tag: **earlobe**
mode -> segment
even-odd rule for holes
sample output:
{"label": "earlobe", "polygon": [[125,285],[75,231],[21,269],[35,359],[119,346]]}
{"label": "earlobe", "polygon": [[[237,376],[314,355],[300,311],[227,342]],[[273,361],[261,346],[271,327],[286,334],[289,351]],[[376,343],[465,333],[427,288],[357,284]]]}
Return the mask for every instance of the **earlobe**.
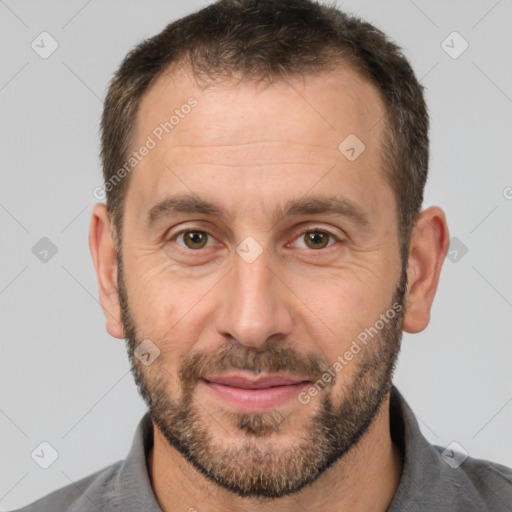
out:
{"label": "earlobe", "polygon": [[89,235],[89,245],[96,273],[98,285],[100,301],[106,320],[106,326],[107,330],[112,336],[120,339],[124,338],[124,331],[121,320],[121,310],[118,298],[117,267],[117,258],[114,241],[112,237],[112,228],[110,218],[106,207],[102,202],[94,205],[91,219]]}
{"label": "earlobe", "polygon": [[403,325],[403,330],[410,333],[416,333],[425,329],[430,321],[430,310],[437,288],[443,262],[448,249],[449,241],[449,233],[445,215],[442,209],[436,206],[432,206],[422,211],[411,236],[409,249],[408,270],[408,283],[406,297],[406,308]]}

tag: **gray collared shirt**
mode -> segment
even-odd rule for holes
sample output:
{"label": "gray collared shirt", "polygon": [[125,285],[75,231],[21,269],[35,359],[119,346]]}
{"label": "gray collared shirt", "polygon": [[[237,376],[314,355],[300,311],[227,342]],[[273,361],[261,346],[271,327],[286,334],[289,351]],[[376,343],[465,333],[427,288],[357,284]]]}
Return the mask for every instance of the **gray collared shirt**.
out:
{"label": "gray collared shirt", "polygon": [[[401,394],[393,386],[390,403],[391,433],[393,440],[402,450],[404,462],[400,483],[388,512],[458,512],[512,512],[512,469],[489,461],[467,458],[457,468],[457,455],[452,452],[443,453],[443,448],[430,444],[421,433],[416,418]],[[153,443],[153,428],[150,416],[147,412],[142,418],[136,430],[131,448],[126,458],[76,482],[53,492],[23,508],[17,512],[88,512],[92,511],[111,512],[162,512],[154,495],[148,473],[146,460]]]}

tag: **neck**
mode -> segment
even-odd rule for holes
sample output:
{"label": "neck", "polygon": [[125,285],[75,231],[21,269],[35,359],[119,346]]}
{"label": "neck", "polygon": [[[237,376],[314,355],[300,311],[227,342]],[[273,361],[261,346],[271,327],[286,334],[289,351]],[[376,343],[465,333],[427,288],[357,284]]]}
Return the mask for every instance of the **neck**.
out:
{"label": "neck", "polygon": [[291,495],[276,499],[239,497],[220,487],[200,472],[169,444],[158,428],[154,425],[154,445],[148,457],[148,467],[153,490],[161,508],[165,512],[173,510],[197,510],[201,512],[215,512],[229,510],[235,512],[295,512],[299,503],[304,510],[319,510],[361,512],[378,512],[387,510],[399,484],[403,461],[400,451],[392,441],[390,431],[389,396],[384,402],[372,426],[352,449],[323,473],[318,479],[298,492]]}

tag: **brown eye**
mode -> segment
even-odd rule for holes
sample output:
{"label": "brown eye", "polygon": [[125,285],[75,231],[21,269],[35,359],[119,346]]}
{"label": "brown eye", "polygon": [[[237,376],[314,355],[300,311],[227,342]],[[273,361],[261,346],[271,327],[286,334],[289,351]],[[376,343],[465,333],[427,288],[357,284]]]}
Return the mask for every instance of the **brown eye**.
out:
{"label": "brown eye", "polygon": [[205,247],[208,239],[209,234],[203,231],[197,231],[192,230],[188,231],[183,231],[177,235],[177,240],[182,237],[183,239],[184,246],[189,249],[201,249]]}
{"label": "brown eye", "polygon": [[318,250],[326,248],[332,245],[337,241],[341,241],[338,237],[331,233],[326,231],[314,229],[310,229],[299,234],[299,235],[295,240],[294,245],[299,248],[306,249]]}
{"label": "brown eye", "polygon": [[322,249],[328,245],[330,234],[318,231],[313,231],[311,232],[307,232],[303,235],[307,246],[312,249]]}

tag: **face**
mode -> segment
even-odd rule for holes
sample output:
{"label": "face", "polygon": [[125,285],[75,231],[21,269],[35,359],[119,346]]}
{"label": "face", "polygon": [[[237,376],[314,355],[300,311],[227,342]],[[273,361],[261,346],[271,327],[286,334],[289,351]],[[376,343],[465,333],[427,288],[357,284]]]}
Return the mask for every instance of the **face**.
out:
{"label": "face", "polygon": [[[382,103],[375,89],[352,70],[346,68],[268,85],[223,80],[202,90],[186,73],[162,75],[141,102],[133,146],[140,147],[151,137],[157,142],[132,172],[126,198],[119,280],[119,301],[135,379],[155,424],[171,445],[214,482],[239,495],[277,497],[302,489],[353,447],[372,424],[390,388],[392,372],[400,344],[406,275],[401,265],[394,195],[381,171]],[[149,365],[134,357],[135,347],[142,344],[159,356]],[[168,133],[157,129],[177,108],[179,119]],[[182,108],[192,96],[194,108]]]}

